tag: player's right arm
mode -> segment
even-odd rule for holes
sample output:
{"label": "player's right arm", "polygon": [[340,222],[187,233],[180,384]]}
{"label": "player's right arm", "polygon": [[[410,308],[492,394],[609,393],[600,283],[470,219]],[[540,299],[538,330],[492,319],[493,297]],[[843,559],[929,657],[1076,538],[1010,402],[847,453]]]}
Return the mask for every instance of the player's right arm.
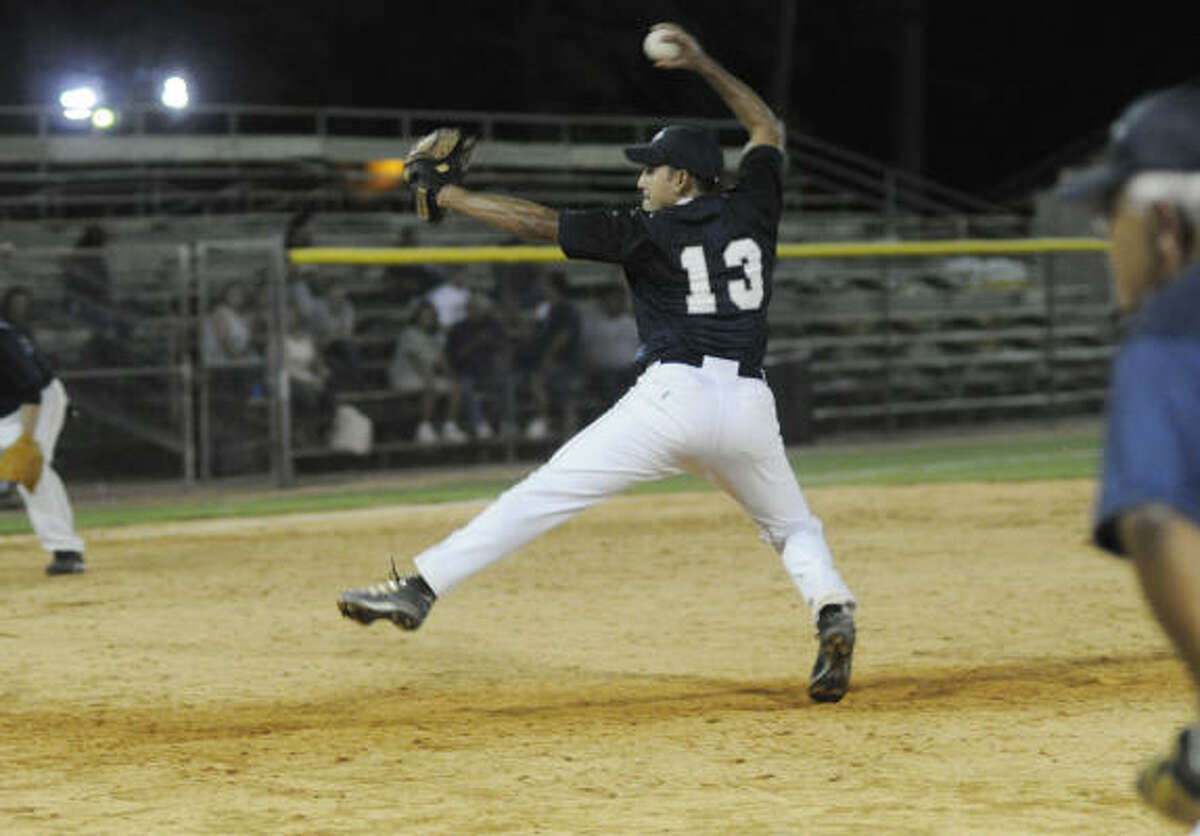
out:
{"label": "player's right arm", "polygon": [[534,202],[502,195],[475,192],[457,185],[448,184],[439,191],[437,197],[438,205],[442,208],[459,212],[501,230],[523,239],[544,242],[554,242],[558,240],[559,215],[558,211]]}
{"label": "player's right arm", "polygon": [[781,149],[785,146],[783,125],[770,108],[754,90],[729,72],[703,50],[696,39],[681,27],[673,23],[660,23],[651,28],[666,32],[666,40],[680,47],[681,52],[678,57],[656,61],[655,66],[666,69],[690,69],[704,78],[750,134],[745,151],[761,144]]}

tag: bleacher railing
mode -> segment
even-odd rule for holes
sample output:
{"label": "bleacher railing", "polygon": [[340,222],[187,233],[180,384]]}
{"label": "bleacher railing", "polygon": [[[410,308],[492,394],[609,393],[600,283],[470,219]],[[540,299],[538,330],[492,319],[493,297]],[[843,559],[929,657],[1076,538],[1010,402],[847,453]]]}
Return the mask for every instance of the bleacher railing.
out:
{"label": "bleacher railing", "polygon": [[[1106,250],[1105,242],[1092,238],[788,243],[779,245],[775,297],[771,310],[771,362],[782,377],[802,375],[804,392],[795,393],[808,422],[824,433],[858,429],[887,432],[941,416],[964,421],[988,414],[1054,419],[1066,414],[1096,412],[1103,403],[1115,329],[1106,270],[1098,256]],[[290,251],[293,263],[313,265],[560,263],[568,261],[559,248],[547,246],[502,247],[314,248]]]}
{"label": "bleacher railing", "polygon": [[[0,106],[0,204],[11,217],[50,217],[73,214],[286,210],[307,205],[327,209],[353,209],[361,196],[356,193],[368,175],[348,168],[381,156],[399,156],[411,139],[441,124],[460,125],[479,134],[485,143],[554,146],[611,146],[646,141],[666,122],[686,122],[711,128],[728,149],[744,143],[744,131],[735,120],[682,116],[547,115],[475,111],[326,107],[314,108],[234,104],[197,105],[180,114],[144,103],[117,107],[117,124],[100,133],[63,120],[55,107]],[[794,129],[787,139],[794,161],[797,208],[849,212],[876,212],[892,219],[907,215],[991,215],[1013,219],[1009,234],[1017,234],[1016,217],[1010,209],[875,160]],[[521,154],[525,167],[553,166],[552,158],[528,152]],[[575,160],[572,168],[586,180],[589,163]]]}

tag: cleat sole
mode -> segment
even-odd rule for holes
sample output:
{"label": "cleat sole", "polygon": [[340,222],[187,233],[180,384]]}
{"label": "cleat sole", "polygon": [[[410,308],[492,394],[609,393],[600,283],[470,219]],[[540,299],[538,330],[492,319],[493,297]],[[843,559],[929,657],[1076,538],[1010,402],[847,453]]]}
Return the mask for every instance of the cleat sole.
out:
{"label": "cleat sole", "polygon": [[367,627],[377,619],[385,619],[391,621],[397,628],[409,631],[416,630],[421,624],[421,620],[416,620],[409,614],[398,612],[383,613],[351,601],[338,601],[338,608],[343,617],[354,620]]}
{"label": "cleat sole", "polygon": [[815,702],[839,702],[848,690],[849,684],[849,664],[853,651],[853,644],[846,635],[834,634],[823,644],[822,649],[828,662],[828,670],[821,678],[810,683],[809,695]]}
{"label": "cleat sole", "polygon": [[349,618],[356,621],[365,626],[369,625],[374,621],[385,616],[348,601],[338,601],[338,608],[343,617]]}

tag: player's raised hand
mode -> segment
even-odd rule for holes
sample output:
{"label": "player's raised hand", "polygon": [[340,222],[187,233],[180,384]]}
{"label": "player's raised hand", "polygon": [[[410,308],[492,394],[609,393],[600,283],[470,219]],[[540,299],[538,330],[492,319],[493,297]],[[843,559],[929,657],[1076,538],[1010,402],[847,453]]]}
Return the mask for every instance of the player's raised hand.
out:
{"label": "player's raised hand", "polygon": [[678,55],[660,58],[654,61],[654,66],[663,69],[697,69],[706,55],[699,43],[693,36],[676,23],[668,22],[663,22],[652,25],[651,31],[661,31],[663,41],[676,45],[679,49]]}

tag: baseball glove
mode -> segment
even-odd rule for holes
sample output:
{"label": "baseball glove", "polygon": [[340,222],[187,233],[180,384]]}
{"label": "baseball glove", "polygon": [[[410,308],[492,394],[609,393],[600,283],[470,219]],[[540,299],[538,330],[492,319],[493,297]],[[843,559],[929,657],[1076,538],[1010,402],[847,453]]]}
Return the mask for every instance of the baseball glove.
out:
{"label": "baseball glove", "polygon": [[39,445],[30,435],[22,434],[0,457],[0,480],[19,482],[30,491],[34,491],[40,479],[43,465],[43,457]]}
{"label": "baseball glove", "polygon": [[436,224],[442,217],[443,213],[437,203],[437,194],[444,185],[460,183],[469,164],[476,141],[476,137],[466,136],[457,128],[438,128],[418,141],[406,157],[403,178],[413,188],[417,213],[422,220]]}

